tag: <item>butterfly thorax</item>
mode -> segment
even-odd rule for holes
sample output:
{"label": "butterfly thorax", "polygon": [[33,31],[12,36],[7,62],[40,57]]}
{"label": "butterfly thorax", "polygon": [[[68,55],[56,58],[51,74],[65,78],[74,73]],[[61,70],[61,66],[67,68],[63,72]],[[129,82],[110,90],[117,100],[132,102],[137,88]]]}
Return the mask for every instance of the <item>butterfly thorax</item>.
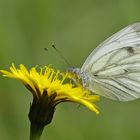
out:
{"label": "butterfly thorax", "polygon": [[86,73],[86,72],[83,71],[79,68],[69,68],[68,71],[69,72],[72,74],[73,74],[73,81],[76,83],[80,82],[83,87],[87,86],[89,78]]}

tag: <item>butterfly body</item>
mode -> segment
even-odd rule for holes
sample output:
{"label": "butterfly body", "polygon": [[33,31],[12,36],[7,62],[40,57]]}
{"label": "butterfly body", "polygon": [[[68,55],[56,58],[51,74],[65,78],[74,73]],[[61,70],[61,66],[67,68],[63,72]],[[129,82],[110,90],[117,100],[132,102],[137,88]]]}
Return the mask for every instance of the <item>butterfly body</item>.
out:
{"label": "butterfly body", "polygon": [[[83,71],[79,68],[69,68],[68,71],[69,72],[73,74],[78,76],[77,79],[79,80],[83,87],[86,87],[88,83],[89,79],[89,77],[86,73],[86,72]],[[77,81],[74,77],[73,81],[76,83],[77,83]]]}
{"label": "butterfly body", "polygon": [[92,92],[108,98],[110,99],[122,101],[128,101],[140,98],[140,23],[136,23],[126,27],[106,40],[93,50],[93,51],[88,57],[83,65],[80,69],[74,68],[76,69],[71,69],[71,72],[77,74],[81,80],[81,82],[83,86],[84,87]]}

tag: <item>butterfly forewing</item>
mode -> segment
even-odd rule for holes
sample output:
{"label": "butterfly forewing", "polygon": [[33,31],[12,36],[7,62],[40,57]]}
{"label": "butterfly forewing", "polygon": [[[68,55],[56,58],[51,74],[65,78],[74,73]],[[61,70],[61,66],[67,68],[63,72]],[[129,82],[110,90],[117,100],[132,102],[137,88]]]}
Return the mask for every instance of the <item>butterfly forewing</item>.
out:
{"label": "butterfly forewing", "polygon": [[130,25],[125,28],[112,36],[97,47],[89,56],[82,67],[81,70],[87,73],[88,77],[89,77],[88,86],[87,88],[91,91],[114,100],[127,101],[136,99],[140,97],[140,23],[136,23],[131,25]]}
{"label": "butterfly forewing", "polygon": [[140,23],[136,23],[131,25],[130,25],[126,27],[120,31],[110,37],[94,49],[93,51],[88,57],[83,65],[81,69],[85,71],[89,66],[91,63],[93,66],[94,62],[95,62],[101,57],[106,54],[112,51],[116,50],[120,48],[129,47],[129,46],[134,47],[138,46],[140,43]]}

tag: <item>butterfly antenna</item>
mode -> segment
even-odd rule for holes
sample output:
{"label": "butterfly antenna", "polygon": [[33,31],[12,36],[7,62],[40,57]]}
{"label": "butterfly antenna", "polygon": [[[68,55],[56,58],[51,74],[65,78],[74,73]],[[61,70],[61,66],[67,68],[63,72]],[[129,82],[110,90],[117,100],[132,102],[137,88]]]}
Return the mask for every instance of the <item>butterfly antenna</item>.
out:
{"label": "butterfly antenna", "polygon": [[56,47],[54,43],[53,43],[51,47],[55,50],[60,57],[68,66],[69,67],[71,67],[71,65],[67,60],[62,54]]}
{"label": "butterfly antenna", "polygon": [[[54,42],[51,46],[57,53],[60,57],[68,66],[69,67],[71,67],[71,65],[67,60],[57,48],[56,49]],[[48,52],[49,52],[49,49],[45,47],[44,50]],[[53,54],[52,53],[52,55],[53,55]]]}

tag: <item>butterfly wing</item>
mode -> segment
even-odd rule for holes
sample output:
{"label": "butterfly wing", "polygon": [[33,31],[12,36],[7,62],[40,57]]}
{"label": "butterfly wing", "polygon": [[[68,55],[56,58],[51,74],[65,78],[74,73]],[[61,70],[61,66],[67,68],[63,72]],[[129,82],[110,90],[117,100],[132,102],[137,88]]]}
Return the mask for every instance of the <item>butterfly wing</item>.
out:
{"label": "butterfly wing", "polygon": [[136,99],[140,97],[140,23],[136,23],[126,27],[106,40],[95,49],[89,56],[83,65],[81,69],[83,71],[85,71],[89,78],[87,86],[88,89],[100,95],[107,97],[111,99],[123,101],[127,101]]}

